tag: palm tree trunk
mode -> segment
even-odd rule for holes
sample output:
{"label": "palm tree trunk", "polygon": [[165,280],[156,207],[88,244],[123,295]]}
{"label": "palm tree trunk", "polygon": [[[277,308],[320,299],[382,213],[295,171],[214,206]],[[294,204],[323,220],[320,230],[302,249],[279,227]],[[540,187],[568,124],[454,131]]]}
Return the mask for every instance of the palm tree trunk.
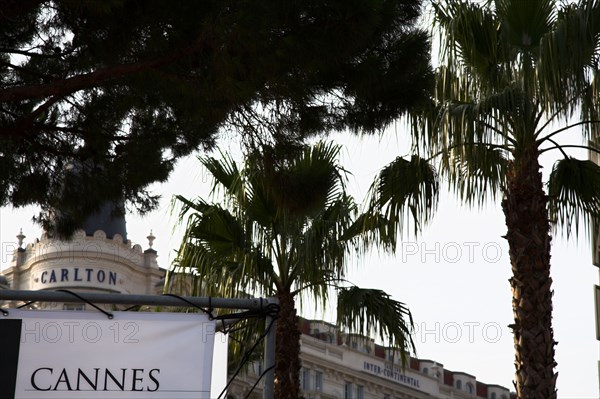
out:
{"label": "palm tree trunk", "polygon": [[550,272],[550,232],[546,196],[543,189],[537,150],[533,149],[525,151],[511,164],[508,176],[508,186],[502,205],[506,220],[509,251],[513,275],[510,281],[513,297],[514,325],[510,325],[514,333],[517,398],[522,399],[556,399],[556,379],[554,353],[555,344],[551,322],[552,312],[552,296]]}
{"label": "palm tree trunk", "polygon": [[300,349],[300,334],[296,312],[294,299],[290,292],[284,292],[278,294],[280,310],[279,317],[277,321],[276,337],[275,392],[275,399],[298,399],[299,395]]}

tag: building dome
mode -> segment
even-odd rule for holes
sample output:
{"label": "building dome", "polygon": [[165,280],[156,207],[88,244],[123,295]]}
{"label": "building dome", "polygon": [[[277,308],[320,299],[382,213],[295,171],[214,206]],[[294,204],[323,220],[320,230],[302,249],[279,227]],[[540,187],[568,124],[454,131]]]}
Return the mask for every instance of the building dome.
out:
{"label": "building dome", "polygon": [[123,208],[124,210],[123,204],[105,203],[99,211],[89,216],[83,224],[82,228],[87,236],[93,236],[97,230],[101,230],[105,232],[107,238],[112,239],[116,233],[123,237],[123,242],[127,242],[126,223]]}

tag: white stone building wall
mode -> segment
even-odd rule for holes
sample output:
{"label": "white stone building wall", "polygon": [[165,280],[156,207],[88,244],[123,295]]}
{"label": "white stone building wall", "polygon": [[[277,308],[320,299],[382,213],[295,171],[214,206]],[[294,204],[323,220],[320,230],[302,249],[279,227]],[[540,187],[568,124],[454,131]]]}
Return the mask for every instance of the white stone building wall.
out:
{"label": "white stone building wall", "polygon": [[[301,360],[302,368],[300,374],[301,395],[305,399],[448,399],[489,399],[493,396],[497,399],[510,399],[510,391],[502,386],[485,384],[476,381],[475,376],[462,372],[454,372],[444,369],[443,364],[430,360],[411,359],[411,364],[402,369],[399,356],[389,349],[375,346],[369,351],[359,345],[355,348],[346,343],[356,340],[357,336],[338,334],[331,325],[322,321],[310,321],[310,333],[301,334]],[[228,393],[228,399],[244,399],[262,371],[262,365],[254,363],[245,373],[235,379]],[[249,398],[258,399],[263,396],[260,383]],[[328,339],[324,332],[335,333],[335,340]],[[484,396],[476,394],[478,383],[481,391],[487,392]],[[453,383],[459,380],[464,382],[460,389]],[[467,382],[473,385],[473,391],[469,392],[466,388]],[[370,338],[362,338],[361,342],[373,342]],[[452,383],[448,384],[448,379],[452,379]]]}
{"label": "white stone building wall", "polygon": [[[70,241],[55,240],[44,236],[40,239],[23,247],[21,243],[18,249],[14,251],[10,266],[1,273],[8,280],[8,288],[20,290],[53,290],[64,289],[76,292],[115,293],[128,294],[156,294],[162,292],[165,270],[158,267],[157,254],[151,247],[154,237],[150,233],[149,246],[144,252],[139,244],[133,245],[130,241],[124,242],[122,236],[116,234],[111,238],[107,238],[105,232],[101,230],[96,231],[93,236],[87,236],[83,230],[78,230]],[[35,306],[46,309],[62,309],[64,304],[43,303]],[[24,236],[20,235],[21,241]]]}

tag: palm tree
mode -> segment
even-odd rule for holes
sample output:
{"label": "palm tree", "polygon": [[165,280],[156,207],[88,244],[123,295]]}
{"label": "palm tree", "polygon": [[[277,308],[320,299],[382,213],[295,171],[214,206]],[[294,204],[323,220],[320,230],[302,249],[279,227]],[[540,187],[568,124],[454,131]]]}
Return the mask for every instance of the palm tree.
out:
{"label": "palm tree", "polygon": [[414,346],[411,338],[412,320],[409,310],[401,303],[390,298],[385,292],[375,289],[362,289],[348,284],[344,279],[350,255],[365,246],[359,242],[362,231],[358,228],[356,203],[346,192],[344,171],[336,160],[341,147],[331,144],[318,143],[283,158],[268,148],[248,156],[241,170],[230,157],[201,159],[202,163],[215,179],[214,189],[223,191],[226,200],[220,204],[177,197],[183,205],[181,217],[187,216],[187,229],[177,257],[178,268],[193,272],[203,295],[229,297],[239,296],[240,292],[278,298],[280,309],[276,333],[275,397],[294,399],[299,398],[299,331],[295,301],[301,293],[309,295],[319,304],[329,301],[330,287],[336,287],[338,294],[338,322],[340,326],[361,334],[375,333],[389,341],[405,359]]}
{"label": "palm tree", "polygon": [[[551,224],[569,234],[577,231],[581,220],[587,229],[593,224],[600,208],[600,168],[590,161],[577,159],[567,154],[567,148],[589,148],[579,143],[561,145],[556,141],[559,135],[578,132],[577,139],[597,137],[600,120],[597,108],[600,98],[598,83],[600,40],[600,5],[598,1],[585,1],[575,4],[565,2],[559,7],[551,0],[501,0],[470,3],[459,0],[433,2],[435,27],[439,28],[441,42],[440,64],[436,72],[436,89],[431,106],[411,115],[410,124],[417,147],[426,160],[439,160],[440,176],[447,179],[459,197],[469,204],[480,204],[490,197],[502,197],[501,204],[505,217],[513,276],[510,280],[515,324],[511,325],[514,335],[517,397],[522,398],[556,398],[556,381],[552,316],[552,295],[550,271]],[[380,178],[373,183],[371,204],[374,209],[394,215],[403,212],[402,202],[394,199],[393,188],[399,181],[383,178],[406,166],[408,162],[400,159],[385,167]],[[540,155],[551,150],[559,150],[563,158],[555,163],[545,190],[539,162]],[[398,224],[401,219],[389,219]]]}

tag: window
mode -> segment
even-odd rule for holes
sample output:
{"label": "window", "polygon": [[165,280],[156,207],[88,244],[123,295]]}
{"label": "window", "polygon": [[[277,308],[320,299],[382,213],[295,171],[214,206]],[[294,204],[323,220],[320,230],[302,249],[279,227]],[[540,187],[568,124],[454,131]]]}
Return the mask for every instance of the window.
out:
{"label": "window", "polygon": [[357,396],[356,394],[356,399],[364,399],[364,387],[361,385],[357,385],[356,390]]}
{"label": "window", "polygon": [[315,390],[321,392],[323,389],[323,373],[320,371],[316,371],[315,376]]}
{"label": "window", "polygon": [[310,378],[310,370],[303,368],[301,370],[301,377],[302,375],[301,382],[301,388],[305,390],[309,390],[311,389]]}
{"label": "window", "polygon": [[[460,390],[462,389],[462,382],[461,380],[457,380],[456,383],[456,388]],[[494,397],[493,399],[495,399]]]}
{"label": "window", "polygon": [[466,390],[469,394],[473,394],[474,392],[474,388],[472,384],[471,383],[467,383],[466,386]]}
{"label": "window", "polygon": [[496,393],[494,392],[492,392],[490,396],[491,399],[496,399]]}
{"label": "window", "polygon": [[344,399],[353,399],[352,392],[352,383],[348,382],[345,383],[344,392]]}
{"label": "window", "polygon": [[261,361],[257,361],[256,363],[255,361],[255,371],[258,376],[262,375],[263,369],[263,365]]}
{"label": "window", "polygon": [[423,373],[428,375],[428,371],[429,371],[427,367],[426,367],[424,368],[423,369]]}

